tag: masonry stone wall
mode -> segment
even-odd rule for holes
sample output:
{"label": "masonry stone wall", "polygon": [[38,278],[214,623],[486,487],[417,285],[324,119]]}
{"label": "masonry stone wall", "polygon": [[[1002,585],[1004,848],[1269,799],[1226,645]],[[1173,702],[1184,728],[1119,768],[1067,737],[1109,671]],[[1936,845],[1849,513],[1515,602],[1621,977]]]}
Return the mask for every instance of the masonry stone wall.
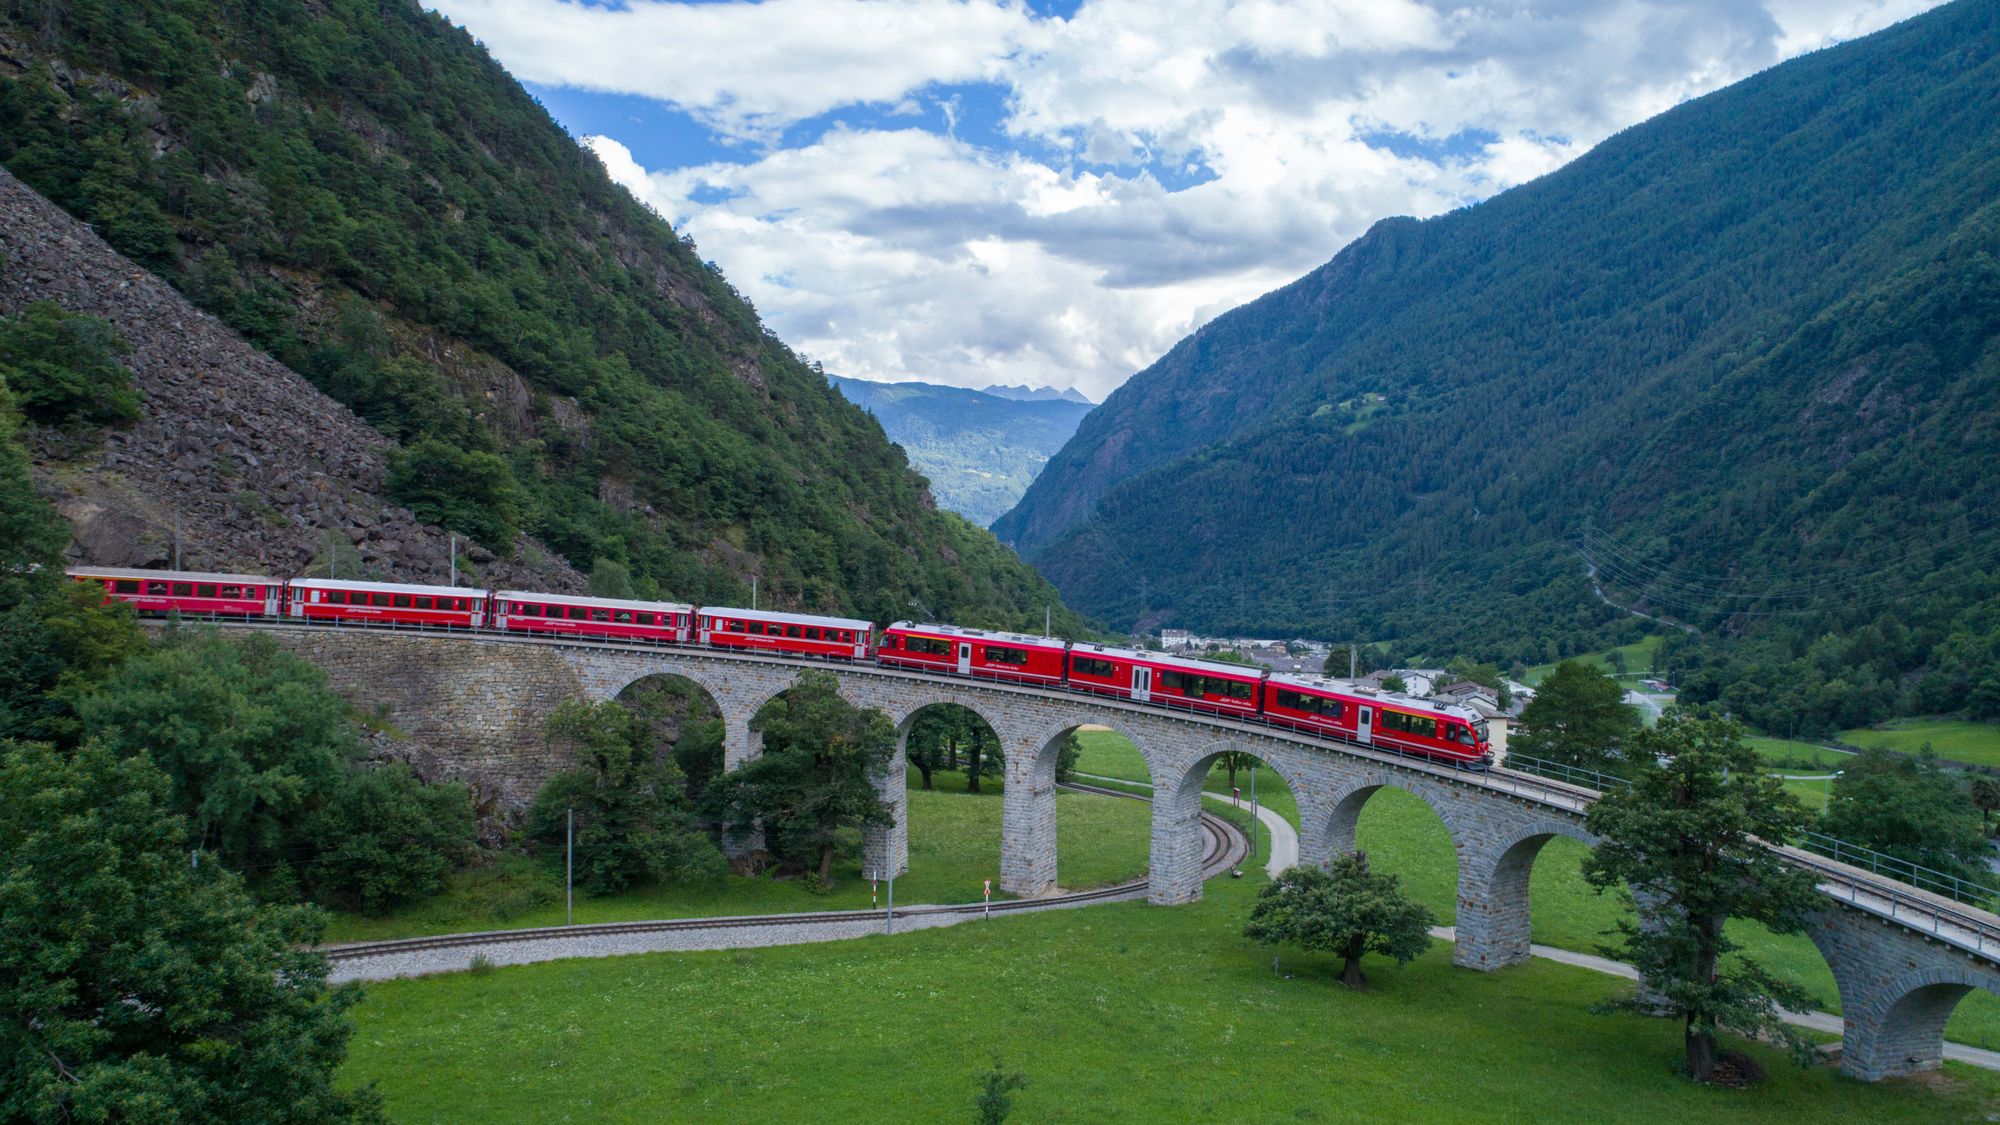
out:
{"label": "masonry stone wall", "polygon": [[[1055,764],[1063,736],[1085,722],[1110,727],[1135,744],[1154,783],[1148,899],[1158,905],[1191,902],[1202,894],[1201,787],[1210,766],[1223,752],[1252,753],[1285,779],[1301,811],[1301,861],[1322,864],[1353,847],[1355,826],[1365,801],[1386,786],[1408,790],[1434,810],[1451,835],[1459,866],[1455,963],[1482,971],[1504,968],[1530,956],[1529,874],[1545,843],[1561,835],[1592,843],[1583,812],[1513,793],[1486,776],[1118,701],[979,682],[941,684],[929,676],[862,665],[829,665],[849,701],[886,712],[900,733],[896,756],[877,784],[894,813],[894,826],[866,833],[864,869],[872,876],[908,870],[904,739],[921,709],[944,703],[970,708],[992,727],[1006,754],[1000,886],[1021,896],[1050,893],[1057,884]],[[562,763],[540,738],[547,715],[565,698],[610,699],[649,675],[682,675],[709,692],[725,721],[725,765],[735,769],[761,751],[749,721],[764,703],[797,683],[800,664],[687,650],[530,643],[502,639],[301,629],[273,630],[280,643],[325,668],[336,687],[365,710],[377,710],[434,761],[429,775],[463,779],[519,809]],[[1810,932],[1836,974],[1847,1021],[1843,1068],[1868,1081],[1938,1066],[1945,1018],[1973,987],[2000,992],[2000,969],[1847,904],[1816,916]],[[736,849],[755,846],[754,825],[730,835]]]}

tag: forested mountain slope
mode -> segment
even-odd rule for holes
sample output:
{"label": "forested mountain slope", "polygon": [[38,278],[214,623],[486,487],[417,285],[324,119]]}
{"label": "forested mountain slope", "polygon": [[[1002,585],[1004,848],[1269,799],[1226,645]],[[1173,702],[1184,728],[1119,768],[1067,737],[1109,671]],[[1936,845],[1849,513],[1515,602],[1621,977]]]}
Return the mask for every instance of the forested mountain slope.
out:
{"label": "forested mountain slope", "polygon": [[896,617],[918,600],[942,615],[996,622],[1036,619],[1054,591],[983,532],[935,505],[876,422],[843,400],[762,326],[750,305],[662,221],[639,206],[467,34],[414,4],[337,0],[30,0],[0,7],[0,163],[401,445],[392,458],[391,497],[502,552],[525,529],[583,571],[607,561],[630,568],[639,592],[721,603],[747,598],[751,575],[777,603]]}
{"label": "forested mountain slope", "polygon": [[1060,396],[1055,391],[1031,392],[1026,388],[999,388],[1003,393],[915,382],[883,383],[829,376],[842,395],[871,413],[927,477],[939,502],[983,527],[1013,506],[1052,454],[1061,448],[1092,405]]}
{"label": "forested mountain slope", "polygon": [[[1870,671],[1892,695],[1937,668],[1947,636],[1993,634],[1965,617],[1995,596],[2000,514],[2000,270],[2000,5],[1959,2],[1864,39],[1787,63],[1617,135],[1558,173],[1433,221],[1386,220],[1308,277],[1215,320],[1100,405],[996,530],[1040,565],[1077,607],[1112,619],[1396,641],[1406,649],[1531,662],[1592,647],[1632,619],[1598,601],[1585,570],[1595,564],[1613,601],[1720,633],[1777,629],[1805,639],[1890,618],[1909,630]],[[1962,687],[1992,646],[1981,640],[1952,677]]]}

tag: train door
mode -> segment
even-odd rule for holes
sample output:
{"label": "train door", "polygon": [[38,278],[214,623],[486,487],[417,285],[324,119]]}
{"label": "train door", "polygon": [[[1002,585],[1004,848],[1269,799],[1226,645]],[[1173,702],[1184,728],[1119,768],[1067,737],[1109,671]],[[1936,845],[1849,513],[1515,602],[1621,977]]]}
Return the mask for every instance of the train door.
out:
{"label": "train door", "polygon": [[970,642],[961,641],[958,645],[957,658],[957,670],[959,674],[970,674],[971,668],[972,646]]}
{"label": "train door", "polygon": [[511,608],[511,603],[503,600],[495,599],[493,603],[494,611],[493,628],[505,630],[507,626]]}
{"label": "train door", "polygon": [[1137,701],[1144,702],[1149,701],[1152,681],[1152,669],[1142,666],[1133,668],[1132,698]]}
{"label": "train door", "polygon": [[470,624],[474,629],[483,627],[487,602],[485,598],[469,599],[471,607]]}
{"label": "train door", "polygon": [[264,607],[264,614],[270,616],[277,616],[280,611],[279,605],[281,587],[275,584],[263,587]]}
{"label": "train door", "polygon": [[1358,708],[1357,727],[1357,741],[1372,746],[1372,707],[1362,706]]}

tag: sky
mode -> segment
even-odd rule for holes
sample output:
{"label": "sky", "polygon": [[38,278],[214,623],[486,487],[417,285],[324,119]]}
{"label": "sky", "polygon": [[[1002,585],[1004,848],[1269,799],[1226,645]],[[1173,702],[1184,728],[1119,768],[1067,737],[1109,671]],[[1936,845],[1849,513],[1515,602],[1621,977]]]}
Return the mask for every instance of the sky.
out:
{"label": "sky", "polygon": [[1433,0],[458,0],[437,0],[436,9],[477,37],[626,188],[696,242],[789,345],[829,371],[871,380],[1074,387],[1097,401],[1207,320],[1314,269],[1382,217],[1446,213],[1553,170],[1618,130],[1798,54],[1868,33],[1933,6],[1936,0]]}

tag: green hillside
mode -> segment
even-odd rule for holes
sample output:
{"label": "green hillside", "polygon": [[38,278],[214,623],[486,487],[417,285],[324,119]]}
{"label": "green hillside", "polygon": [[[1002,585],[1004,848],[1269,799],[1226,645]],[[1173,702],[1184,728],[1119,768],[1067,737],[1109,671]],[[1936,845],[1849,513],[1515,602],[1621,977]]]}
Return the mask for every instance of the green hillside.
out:
{"label": "green hillside", "polygon": [[[1598,598],[1587,568],[1595,567],[1610,602],[1720,635],[1757,637],[1770,681],[1732,702],[1778,729],[1858,725],[1840,699],[1882,714],[1933,696],[1932,710],[1956,710],[2000,662],[2000,556],[1994,464],[2000,449],[2000,63],[2000,8],[1962,1],[1855,42],[1798,59],[1623,132],[1560,172],[1432,221],[1386,220],[1311,275],[1216,320],[1108,398],[995,530],[1032,558],[1078,608],[1127,622],[1397,641],[1399,651],[1466,654],[1525,666],[1630,640],[1646,624]],[[1691,698],[1715,698],[1726,678],[1714,652],[1683,638],[1662,648],[1662,668],[1695,672]],[[1778,723],[1776,695],[1800,691],[1795,724]]]}
{"label": "green hillside", "polygon": [[[581,569],[607,559],[629,567],[640,591],[714,602],[747,599],[753,574],[777,603],[896,617],[915,600],[948,617],[997,623],[1037,621],[1054,592],[982,530],[938,510],[899,449],[763,327],[751,305],[686,241],[628,196],[469,35],[416,5],[342,0],[30,0],[0,7],[0,163],[96,229],[113,244],[412,450],[407,480],[465,482],[434,517],[504,547],[516,527],[532,532]],[[497,454],[505,469],[466,455]]]}
{"label": "green hillside", "polygon": [[1013,506],[1052,454],[1063,446],[1092,405],[1054,397],[1043,399],[1012,398],[970,389],[914,382],[887,384],[832,376],[828,377],[842,395],[873,415],[929,481],[939,503],[984,527]]}

